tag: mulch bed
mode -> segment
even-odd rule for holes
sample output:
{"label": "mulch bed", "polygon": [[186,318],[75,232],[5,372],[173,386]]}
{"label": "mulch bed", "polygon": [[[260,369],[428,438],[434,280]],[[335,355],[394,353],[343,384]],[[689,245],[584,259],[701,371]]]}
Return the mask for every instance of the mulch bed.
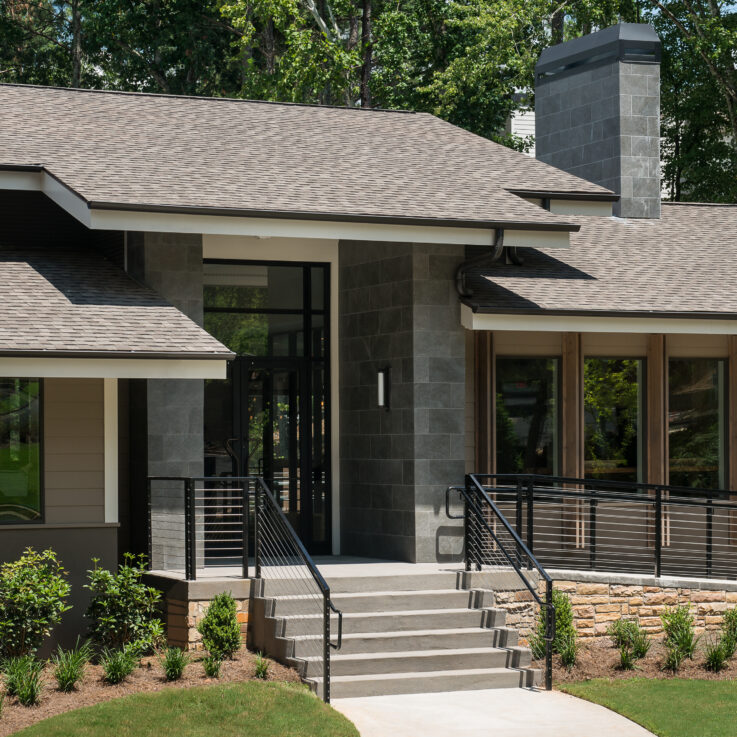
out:
{"label": "mulch bed", "polygon": [[[109,685],[102,680],[102,666],[88,664],[84,678],[78,685],[78,690],[69,694],[57,691],[52,666],[46,666],[43,674],[44,686],[38,706],[26,707],[19,704],[14,697],[6,697],[0,717],[0,737],[4,737],[46,718],[68,711],[136,693],[159,691],[166,688],[183,688],[229,682],[255,680],[255,654],[243,649],[234,658],[223,662],[219,679],[205,677],[201,661],[202,653],[194,653],[180,680],[168,683],[163,676],[161,664],[156,656],[143,657],[141,666],[121,684]],[[266,680],[276,681],[299,682],[299,675],[293,670],[271,660]]]}
{"label": "mulch bed", "polygon": [[[599,678],[622,679],[642,677],[648,678],[667,679],[677,678],[711,680],[732,680],[737,678],[737,655],[728,662],[727,667],[719,673],[708,671],[704,666],[704,639],[699,643],[693,660],[685,659],[677,673],[664,669],[666,650],[661,641],[654,640],[650,650],[645,658],[637,661],[634,670],[623,670],[619,667],[620,659],[619,651],[608,638],[598,638],[594,640],[580,642],[580,648],[575,666],[570,670],[562,667],[559,654],[553,656],[553,685]],[[532,666],[544,670],[544,660],[535,660]]]}

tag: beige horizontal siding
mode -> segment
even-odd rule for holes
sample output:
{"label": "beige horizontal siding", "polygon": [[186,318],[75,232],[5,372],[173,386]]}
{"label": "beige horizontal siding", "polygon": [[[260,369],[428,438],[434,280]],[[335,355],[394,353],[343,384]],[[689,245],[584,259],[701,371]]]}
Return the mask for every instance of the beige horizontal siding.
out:
{"label": "beige horizontal siding", "polygon": [[666,335],[666,355],[673,357],[701,357],[724,358],[728,357],[728,336],[724,335],[685,335]]}
{"label": "beige horizontal siding", "polygon": [[582,333],[582,348],[584,356],[593,356],[625,358],[644,358],[647,353],[647,334],[607,333]]}
{"label": "beige horizontal siding", "polygon": [[496,356],[556,356],[561,355],[561,333],[555,332],[498,331],[494,333],[494,349]]}
{"label": "beige horizontal siding", "polygon": [[44,385],[45,522],[50,523],[83,523],[104,522],[104,400],[102,379],[45,379]]}

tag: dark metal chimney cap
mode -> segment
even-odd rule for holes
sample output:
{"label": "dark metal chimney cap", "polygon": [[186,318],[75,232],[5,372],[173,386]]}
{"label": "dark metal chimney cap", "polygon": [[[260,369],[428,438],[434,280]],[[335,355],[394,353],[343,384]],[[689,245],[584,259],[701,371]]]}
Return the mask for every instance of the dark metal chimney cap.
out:
{"label": "dark metal chimney cap", "polygon": [[617,61],[640,63],[659,64],[661,60],[661,42],[652,24],[620,23],[591,34],[581,37],[544,49],[535,68],[536,82],[540,84],[548,80]]}

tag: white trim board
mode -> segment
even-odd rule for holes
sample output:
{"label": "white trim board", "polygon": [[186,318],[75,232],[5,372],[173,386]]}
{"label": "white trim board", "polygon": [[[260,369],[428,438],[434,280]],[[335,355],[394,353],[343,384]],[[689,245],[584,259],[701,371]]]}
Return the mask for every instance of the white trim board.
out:
{"label": "white trim board", "polygon": [[104,523],[118,523],[118,518],[118,384],[117,379],[105,378],[104,382]]}
{"label": "white trim board", "polygon": [[516,331],[602,333],[703,334],[722,335],[737,335],[737,320],[648,317],[611,317],[555,315],[520,315],[475,313],[466,305],[461,305],[461,323],[466,329],[489,331]]}
{"label": "white trim board", "polygon": [[99,378],[112,379],[121,378],[212,379],[226,378],[227,368],[227,360],[183,359],[122,359],[90,358],[0,357],[0,375],[5,377],[26,376],[50,378]]}
{"label": "white trim board", "polygon": [[[0,171],[0,189],[40,191],[83,224],[90,229],[269,237],[287,237],[305,239],[332,239],[434,243],[489,246],[493,245],[495,233],[493,228],[475,228],[440,225],[414,225],[347,222],[200,214],[172,213],[99,209],[90,208],[84,198],[44,171]],[[549,248],[568,248],[570,244],[569,233],[564,231],[525,230],[505,227],[505,245],[518,247]]]}

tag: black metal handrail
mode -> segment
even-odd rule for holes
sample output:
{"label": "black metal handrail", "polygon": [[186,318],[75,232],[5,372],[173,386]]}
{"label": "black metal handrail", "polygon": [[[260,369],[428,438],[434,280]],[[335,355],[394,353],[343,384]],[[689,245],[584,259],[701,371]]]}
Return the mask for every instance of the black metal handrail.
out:
{"label": "black metal handrail", "polygon": [[[474,474],[466,475],[466,485],[462,487],[449,487],[446,491],[446,514],[450,519],[464,519],[464,549],[465,567],[468,572],[475,566],[480,572],[484,564],[488,562],[482,554],[474,539],[473,529],[478,525],[490,538],[502,555],[496,558],[505,561],[514,570],[535,601],[545,612],[545,690],[552,690],[552,647],[555,636],[555,611],[553,601],[553,586],[552,579],[509,523]],[[535,569],[545,583],[545,596],[544,600],[523,572],[523,565],[527,566],[528,570]],[[461,516],[450,514],[450,496],[453,491],[460,493],[464,503],[464,512]],[[495,529],[496,523],[500,524],[511,541],[514,549],[510,552]]]}
{"label": "black metal handrail", "polygon": [[[338,650],[342,647],[343,613],[335,607],[331,599],[329,586],[320,572],[271,491],[260,477],[255,484],[255,579],[263,579],[263,567],[268,566],[280,567],[293,566],[289,559],[295,556],[307,570],[322,595],[323,639],[323,698],[326,703],[330,703],[330,649]],[[338,627],[337,642],[331,642],[331,630],[330,611],[338,615]],[[277,523],[268,522],[264,519],[267,514],[273,514]],[[281,536],[286,535],[286,542]]]}
{"label": "black metal handrail", "polygon": [[[512,504],[509,516],[514,518],[517,532],[548,567],[643,573],[649,572],[658,577],[663,575],[737,578],[737,505],[734,492],[721,489],[701,489],[669,485],[528,474],[476,474],[476,478],[495,496],[497,505]],[[574,534],[563,529],[572,516],[579,528]]]}

